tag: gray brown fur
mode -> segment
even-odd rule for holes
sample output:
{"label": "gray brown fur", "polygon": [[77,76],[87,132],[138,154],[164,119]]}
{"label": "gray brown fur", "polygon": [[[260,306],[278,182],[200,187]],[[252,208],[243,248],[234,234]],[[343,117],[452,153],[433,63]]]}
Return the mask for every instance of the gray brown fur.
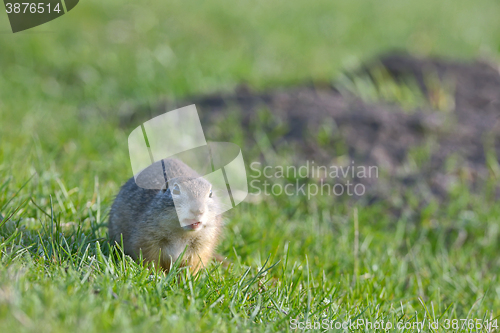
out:
{"label": "gray brown fur", "polygon": [[203,203],[207,210],[207,221],[203,223],[200,230],[185,230],[180,224],[172,197],[171,188],[167,191],[155,189],[146,189],[139,187],[133,177],[123,185],[112,206],[109,218],[109,235],[111,242],[120,244],[123,236],[123,249],[125,253],[137,260],[142,252],[142,257],[145,261],[154,262],[156,267],[160,267],[167,271],[186,247],[181,266],[191,266],[192,271],[196,272],[202,267],[207,265],[211,259],[222,230],[222,218],[211,213],[217,210],[218,201],[216,197],[208,198],[206,190],[210,184],[185,164],[175,159],[164,160],[169,175],[177,176],[168,180],[170,188],[174,182],[183,187],[183,195],[189,195],[189,201]]}

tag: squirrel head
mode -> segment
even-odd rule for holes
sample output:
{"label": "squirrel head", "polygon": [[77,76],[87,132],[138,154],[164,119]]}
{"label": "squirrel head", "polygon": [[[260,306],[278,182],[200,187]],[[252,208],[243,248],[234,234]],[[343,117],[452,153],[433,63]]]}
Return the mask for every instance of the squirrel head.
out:
{"label": "squirrel head", "polygon": [[183,230],[188,231],[197,231],[207,227],[213,227],[215,222],[215,218],[217,214],[218,202],[214,191],[212,191],[212,184],[202,177],[178,177],[170,179],[164,188],[161,188],[160,195],[166,196],[169,201],[173,202],[177,216],[178,222]]}

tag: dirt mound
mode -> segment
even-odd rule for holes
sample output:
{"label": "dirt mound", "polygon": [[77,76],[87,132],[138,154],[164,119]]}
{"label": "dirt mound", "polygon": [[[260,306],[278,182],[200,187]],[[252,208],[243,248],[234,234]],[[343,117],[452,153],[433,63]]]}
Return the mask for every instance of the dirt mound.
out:
{"label": "dirt mound", "polygon": [[256,131],[267,134],[273,150],[278,152],[282,148],[293,152],[295,164],[308,159],[325,164],[340,163],[339,157],[348,157],[358,164],[378,166],[386,178],[360,180],[368,185],[371,200],[384,199],[405,191],[419,192],[424,201],[446,198],[451,186],[459,179],[470,183],[471,188],[479,186],[488,176],[489,170],[497,165],[500,154],[500,76],[497,69],[485,63],[461,63],[435,59],[420,59],[404,55],[388,55],[366,66],[361,71],[369,72],[375,66],[383,66],[397,81],[409,76],[415,78],[423,93],[430,99],[435,97],[425,78],[429,75],[437,76],[440,82],[452,82],[454,89],[454,110],[442,111],[425,108],[409,111],[392,104],[369,104],[355,97],[343,94],[333,87],[326,85],[319,87],[313,85],[255,93],[243,87],[232,94],[196,97],[177,103],[162,103],[157,109],[122,115],[122,124],[139,123],[153,116],[183,105],[196,104],[202,117],[202,123],[208,125],[207,137],[216,140],[225,139],[224,119],[236,114],[242,126],[247,147],[258,145]]}

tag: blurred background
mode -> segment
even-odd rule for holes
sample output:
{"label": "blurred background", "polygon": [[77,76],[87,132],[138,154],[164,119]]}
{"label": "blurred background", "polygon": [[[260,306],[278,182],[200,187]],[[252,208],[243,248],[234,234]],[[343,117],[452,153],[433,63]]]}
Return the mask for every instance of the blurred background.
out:
{"label": "blurred background", "polygon": [[[207,1],[200,3],[196,1],[142,2],[84,0],[72,11],[60,18],[38,27],[12,35],[6,13],[0,16],[0,124],[2,168],[13,174],[27,175],[26,159],[13,157],[30,155],[28,146],[38,145],[60,169],[74,172],[76,182],[85,181],[78,171],[90,170],[96,174],[106,173],[111,160],[125,158],[126,134],[116,127],[117,115],[125,104],[142,105],[154,104],[163,98],[174,99],[212,92],[229,91],[239,84],[245,83],[258,90],[279,86],[289,86],[304,82],[331,82],[343,71],[352,69],[380,54],[392,50],[403,50],[419,55],[436,55],[456,59],[479,58],[498,61],[500,50],[499,20],[500,4],[494,0],[466,1],[352,1],[346,2],[316,1],[312,3],[300,1]],[[116,170],[122,176],[128,173],[124,167]],[[79,166],[73,170],[75,160]]]}

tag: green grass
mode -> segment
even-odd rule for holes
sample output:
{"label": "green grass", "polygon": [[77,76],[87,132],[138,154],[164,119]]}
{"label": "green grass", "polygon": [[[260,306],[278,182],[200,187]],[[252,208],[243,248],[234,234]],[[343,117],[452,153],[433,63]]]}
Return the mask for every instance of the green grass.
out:
{"label": "green grass", "polygon": [[[418,188],[405,194],[395,191],[387,201],[370,205],[324,196],[305,201],[303,197],[270,196],[242,204],[228,213],[226,232],[218,252],[227,257],[228,267],[213,264],[195,279],[182,270],[158,275],[120,255],[112,256],[106,242],[106,215],[120,186],[131,174],[126,140],[131,128],[119,127],[119,115],[137,107],[148,107],[165,98],[175,99],[201,93],[230,90],[243,81],[258,89],[297,84],[304,81],[337,82],[342,70],[352,69],[365,60],[392,49],[402,49],[422,55],[439,55],[463,59],[478,57],[500,60],[500,5],[495,0],[465,1],[374,2],[370,1],[329,2],[267,1],[248,2],[212,1],[130,2],[85,0],[64,17],[21,34],[0,33],[0,211],[7,220],[0,228],[0,332],[6,332],[217,331],[286,331],[292,319],[309,320],[359,318],[392,322],[455,319],[491,319],[500,316],[499,207],[494,197],[499,175],[496,156],[490,158],[491,177],[485,187],[473,192],[459,178],[447,202],[439,203],[432,198],[423,207]],[[256,146],[242,146],[248,165],[262,154],[274,164],[289,164],[290,150],[274,151],[269,144],[281,135],[280,127],[268,132],[265,111],[255,125]],[[386,99],[409,107],[421,104],[418,94],[409,94],[411,85],[393,86],[394,82],[383,80],[353,89],[361,95],[368,91],[368,100]],[[244,141],[235,118],[225,119],[229,131],[214,131],[212,139],[223,138],[241,145]],[[428,154],[426,147],[412,150],[407,167],[417,169]],[[329,145],[327,122],[318,136],[318,144]],[[0,14],[0,32],[9,31],[6,15]],[[399,218],[393,214],[394,206],[403,212]],[[347,151],[337,141],[335,151]]]}
{"label": "green grass", "polygon": [[429,90],[429,98],[425,97],[414,77],[408,77],[398,82],[382,67],[370,69],[370,73],[366,73],[355,75],[340,75],[335,84],[336,87],[347,96],[350,94],[356,96],[366,102],[371,103],[383,101],[383,102],[396,104],[409,113],[421,108],[442,111],[451,111],[455,108],[454,101],[454,89],[453,84],[439,79],[436,73],[430,71],[424,74],[425,76],[424,81]]}

